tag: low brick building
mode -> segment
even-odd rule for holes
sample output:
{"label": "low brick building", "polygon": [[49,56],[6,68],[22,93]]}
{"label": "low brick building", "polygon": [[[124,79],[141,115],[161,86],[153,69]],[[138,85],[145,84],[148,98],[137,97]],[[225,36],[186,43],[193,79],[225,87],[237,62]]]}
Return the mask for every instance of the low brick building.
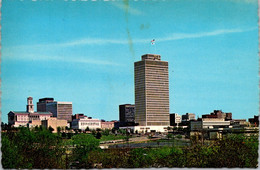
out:
{"label": "low brick building", "polygon": [[114,128],[114,122],[112,121],[101,121],[101,129],[110,129]]}

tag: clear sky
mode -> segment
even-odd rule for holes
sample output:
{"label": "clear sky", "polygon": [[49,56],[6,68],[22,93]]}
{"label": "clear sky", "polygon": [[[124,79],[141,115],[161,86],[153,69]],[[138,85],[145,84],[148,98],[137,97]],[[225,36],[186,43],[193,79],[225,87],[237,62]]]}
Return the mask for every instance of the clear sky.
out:
{"label": "clear sky", "polygon": [[[26,98],[31,95],[34,99],[35,111],[37,99],[45,97],[52,97],[57,101],[68,101],[73,102],[73,114],[83,113],[94,118],[109,120],[119,120],[119,104],[134,104],[134,62],[141,60],[141,55],[149,53],[160,54],[163,61],[169,61],[170,103],[170,112],[179,114],[194,113],[199,116],[220,108],[225,112],[233,112],[233,118],[248,118],[258,114],[259,109],[258,68],[258,35],[257,0],[154,0],[150,1],[144,0],[120,1],[104,0],[74,1],[42,0],[2,0],[2,19],[1,23],[2,35],[1,65],[2,95],[2,121],[7,122],[7,115],[9,111],[26,111]],[[155,39],[155,46],[150,43],[151,39]]]}

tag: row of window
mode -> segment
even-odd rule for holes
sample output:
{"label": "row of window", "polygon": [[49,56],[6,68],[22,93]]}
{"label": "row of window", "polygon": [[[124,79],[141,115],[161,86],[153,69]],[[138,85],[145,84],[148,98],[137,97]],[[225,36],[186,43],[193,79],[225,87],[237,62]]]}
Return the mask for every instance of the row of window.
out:
{"label": "row of window", "polygon": [[94,123],[90,122],[92,123],[88,122],[81,122],[81,126],[87,126],[85,125],[90,126],[101,126],[99,125],[101,124],[97,123],[92,122]]}

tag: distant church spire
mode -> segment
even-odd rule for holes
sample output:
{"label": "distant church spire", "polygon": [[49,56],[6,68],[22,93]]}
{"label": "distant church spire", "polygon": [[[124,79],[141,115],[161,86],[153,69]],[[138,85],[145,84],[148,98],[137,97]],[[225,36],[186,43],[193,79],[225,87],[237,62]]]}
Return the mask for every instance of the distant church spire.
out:
{"label": "distant church spire", "polygon": [[28,97],[27,100],[27,112],[31,113],[35,112],[34,111],[33,98],[32,97]]}

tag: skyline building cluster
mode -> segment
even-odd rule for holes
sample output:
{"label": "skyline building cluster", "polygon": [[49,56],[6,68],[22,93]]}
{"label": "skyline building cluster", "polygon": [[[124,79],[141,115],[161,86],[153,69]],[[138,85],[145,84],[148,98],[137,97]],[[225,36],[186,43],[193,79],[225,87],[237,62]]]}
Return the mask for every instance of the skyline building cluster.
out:
{"label": "skyline building cluster", "polygon": [[[119,118],[120,122],[114,121],[107,122],[80,114],[75,114],[73,117],[72,102],[66,102],[54,101],[54,98],[47,97],[39,99],[37,103],[37,112],[34,112],[33,98],[28,96],[27,101],[26,112],[9,111],[8,116],[8,123],[16,127],[21,126],[27,126],[40,125],[40,121],[45,120],[45,124],[47,124],[46,120],[50,119],[54,123],[56,117],[57,120],[66,120],[69,126],[78,129],[84,130],[88,127],[95,128],[131,127],[135,131],[160,132],[167,132],[167,128],[170,126],[174,126],[179,124],[187,126],[190,122],[196,120],[194,113],[187,113],[181,116],[176,113],[170,115],[169,108],[170,107],[169,100],[169,84],[168,61],[161,61],[161,56],[156,54],[146,54],[141,56],[141,61],[134,62],[134,75],[135,97],[135,104],[125,104],[119,105]],[[213,113],[202,115],[202,118],[212,119],[213,121],[219,119],[227,121],[232,120],[232,113],[225,113],[220,110],[214,110]]]}

